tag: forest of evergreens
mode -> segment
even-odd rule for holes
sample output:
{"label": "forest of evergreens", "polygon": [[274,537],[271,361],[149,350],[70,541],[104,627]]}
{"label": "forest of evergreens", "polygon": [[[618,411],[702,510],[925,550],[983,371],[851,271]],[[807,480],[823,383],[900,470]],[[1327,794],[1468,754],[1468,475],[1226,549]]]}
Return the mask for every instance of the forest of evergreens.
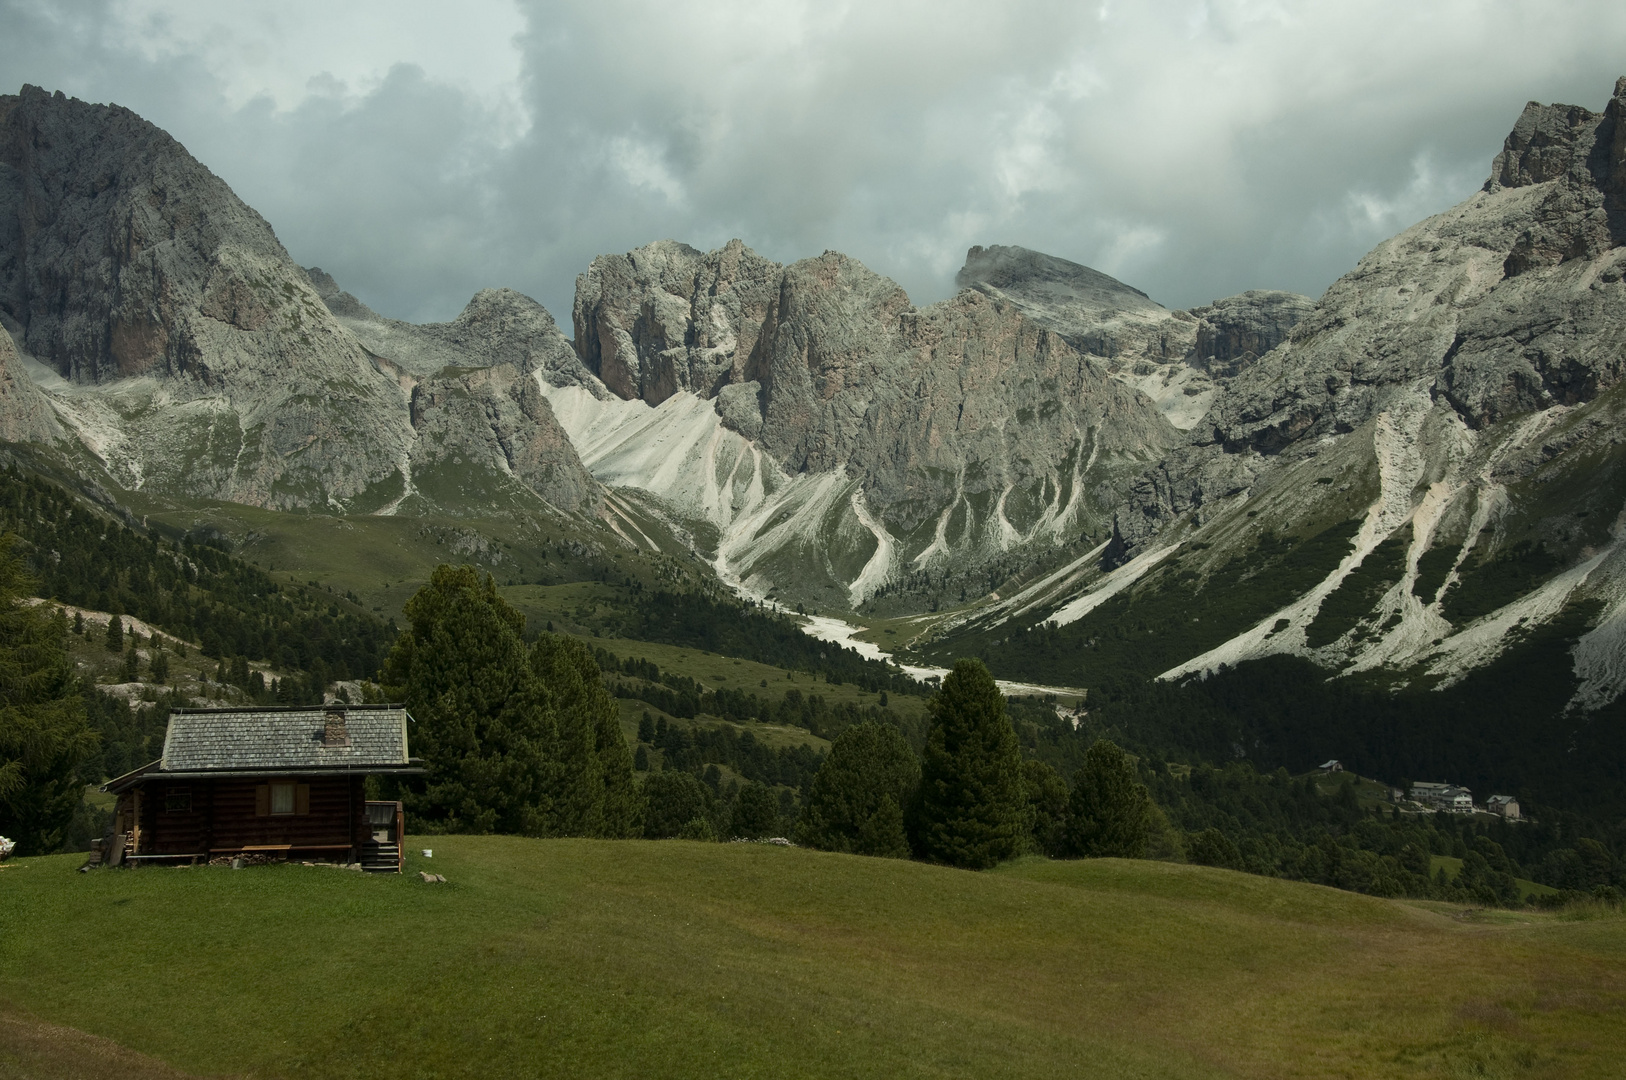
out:
{"label": "forest of evergreens", "polygon": [[156,529],[141,530],[74,498],[62,488],[13,467],[0,468],[0,532],[16,533],[23,562],[35,580],[35,594],[79,607],[137,617],[179,638],[199,643],[206,657],[263,661],[285,671],[309,673],[318,688],[334,680],[375,677],[396,634],[395,626],[363,610],[354,598],[336,596],[311,584],[277,582],[271,574],[234,557],[209,538],[161,535]]}

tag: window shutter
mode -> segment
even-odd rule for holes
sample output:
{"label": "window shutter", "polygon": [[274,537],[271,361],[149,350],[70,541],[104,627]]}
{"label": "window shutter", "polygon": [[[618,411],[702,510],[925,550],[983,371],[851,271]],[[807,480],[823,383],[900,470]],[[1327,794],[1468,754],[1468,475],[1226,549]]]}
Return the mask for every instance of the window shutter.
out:
{"label": "window shutter", "polygon": [[270,793],[269,784],[260,784],[255,788],[256,808],[256,816],[267,816],[269,812]]}
{"label": "window shutter", "polygon": [[296,790],[295,811],[296,815],[308,815],[310,811],[310,784],[298,784]]}

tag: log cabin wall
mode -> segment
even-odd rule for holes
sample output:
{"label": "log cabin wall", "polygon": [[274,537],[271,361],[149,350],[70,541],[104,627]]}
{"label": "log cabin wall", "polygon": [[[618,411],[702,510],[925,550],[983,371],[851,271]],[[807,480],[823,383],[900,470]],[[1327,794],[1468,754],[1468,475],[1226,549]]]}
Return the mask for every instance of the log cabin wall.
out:
{"label": "log cabin wall", "polygon": [[261,778],[225,778],[217,780],[157,780],[145,785],[140,803],[144,829],[138,853],[145,855],[172,855],[236,851],[251,847],[287,845],[294,850],[347,849],[365,841],[370,834],[366,819],[363,777],[282,778],[309,789],[298,794],[296,813],[272,814],[260,789],[273,781]]}

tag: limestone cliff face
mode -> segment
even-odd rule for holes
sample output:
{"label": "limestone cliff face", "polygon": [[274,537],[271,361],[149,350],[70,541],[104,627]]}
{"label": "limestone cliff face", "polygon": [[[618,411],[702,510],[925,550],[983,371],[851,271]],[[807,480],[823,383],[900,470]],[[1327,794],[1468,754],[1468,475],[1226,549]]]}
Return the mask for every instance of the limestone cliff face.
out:
{"label": "limestone cliff face", "polygon": [[508,363],[461,371],[452,369],[414,385],[411,397],[412,424],[417,437],[411,450],[413,475],[448,467],[473,473],[482,464],[517,480],[554,507],[570,512],[597,511],[602,502],[599,487],[585,471],[568,437],[558,423],[536,380]]}
{"label": "limestone cliff face", "polygon": [[44,395],[39,391],[26,371],[9,334],[0,326],[0,441],[54,443],[63,438],[63,430]]}
{"label": "limestone cliff face", "polygon": [[863,481],[865,495],[890,526],[906,536],[962,507],[972,522],[999,532],[1009,546],[1032,537],[1040,526],[1069,535],[1083,531],[1101,510],[1087,493],[1124,461],[1151,458],[1173,443],[1177,436],[1144,397],[1123,386],[1057,335],[1025,318],[1014,306],[971,291],[916,311],[899,288],[844,256],[831,254],[789,266],[773,321],[773,346],[764,379],[765,417],[761,444],[792,470],[814,472],[843,467]]}
{"label": "limestone cliff face", "polygon": [[[0,97],[0,309],[18,328],[25,349],[67,379],[58,410],[119,484],[275,507],[346,505],[397,472],[411,433],[400,392],[331,316],[264,221],[169,136],[124,108],[93,105],[27,86],[18,96]],[[86,433],[111,423],[120,429],[116,440]]]}
{"label": "limestone cliff face", "polygon": [[[567,512],[597,512],[602,503],[600,488],[587,472],[534,377],[539,372],[554,386],[580,385],[601,396],[605,391],[582,367],[549,313],[538,302],[511,289],[482,289],[452,323],[414,324],[381,316],[356,299],[320,268],[309,268],[306,275],[336,319],[361,342],[381,369],[392,373],[409,396],[413,440],[409,446],[410,475],[429,470],[488,468],[518,481],[552,505]],[[447,493],[442,483],[439,497],[428,496],[440,510],[457,510],[466,497]]]}
{"label": "limestone cliff face", "polygon": [[[1123,479],[1179,442],[1181,436],[1150,400],[1001,294],[970,289],[942,303],[917,309],[899,285],[835,251],[784,266],[762,258],[737,241],[709,254],[664,240],[621,256],[600,256],[579,279],[573,315],[580,361],[619,397],[660,407],[682,393],[710,401],[719,424],[750,441],[751,453],[765,455],[782,479],[762,481],[726,512],[716,496],[699,497],[695,508],[724,530],[721,551],[744,550],[754,566],[776,542],[803,550],[814,534],[844,554],[827,561],[845,602],[857,602],[909,575],[965,573],[992,560],[1024,559],[1104,530]],[[816,521],[797,479],[825,477],[851,487],[852,498],[820,490],[834,508]],[[651,471],[645,486],[672,499],[689,481],[669,469]],[[728,532],[756,525],[795,518],[795,526],[771,526],[762,540]],[[618,471],[637,455],[630,446],[601,458]],[[1163,312],[1138,292],[1117,286],[1137,310]],[[783,520],[771,510],[776,498],[802,508]],[[609,410],[603,423],[626,424],[623,412]],[[578,439],[602,444],[590,426],[581,428]],[[716,469],[717,452],[708,452],[699,468]],[[1019,280],[1029,265],[1005,274],[1007,283]],[[717,483],[737,484],[733,465]]]}
{"label": "limestone cliff face", "polygon": [[1032,321],[1058,334],[1080,352],[1096,358],[1111,375],[1154,401],[1166,420],[1183,431],[1195,427],[1209,410],[1220,381],[1236,373],[1279,343],[1312,306],[1311,299],[1287,292],[1254,290],[1189,311],[1167,310],[1138,290],[1088,267],[1019,247],[972,247],[956,281],[962,286],[1011,303]]}
{"label": "limestone cliff face", "polygon": [[710,399],[725,385],[746,381],[768,311],[777,294],[782,267],[757,255],[737,240],[714,252],[703,253],[687,245],[666,239],[621,256],[599,256],[577,280],[573,314],[575,348],[583,364],[623,399],[639,398],[656,405],[682,389]]}

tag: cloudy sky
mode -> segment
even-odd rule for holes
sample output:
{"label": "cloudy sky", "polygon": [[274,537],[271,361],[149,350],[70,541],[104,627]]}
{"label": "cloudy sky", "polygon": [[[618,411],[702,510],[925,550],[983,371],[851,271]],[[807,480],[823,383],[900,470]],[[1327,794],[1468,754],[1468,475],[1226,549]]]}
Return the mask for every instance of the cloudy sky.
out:
{"label": "cloudy sky", "polygon": [[948,296],[968,245],[1016,243],[1099,267],[1178,307],[1261,286],[1317,294],[1377,241],[1475,191],[1526,99],[1602,106],[1626,68],[1626,5],[1617,0],[1089,2],[626,2],[622,0],[433,3],[282,0],[274,5],[173,0],[0,0],[0,92],[28,83],[130,108],[168,130],[271,221],[296,260],[323,267],[380,312],[417,321],[452,318],[477,288],[507,284],[541,299],[567,327],[574,277],[592,257],[670,236],[707,249],[734,237],[783,262],[836,248],[897,279],[920,304]]}

